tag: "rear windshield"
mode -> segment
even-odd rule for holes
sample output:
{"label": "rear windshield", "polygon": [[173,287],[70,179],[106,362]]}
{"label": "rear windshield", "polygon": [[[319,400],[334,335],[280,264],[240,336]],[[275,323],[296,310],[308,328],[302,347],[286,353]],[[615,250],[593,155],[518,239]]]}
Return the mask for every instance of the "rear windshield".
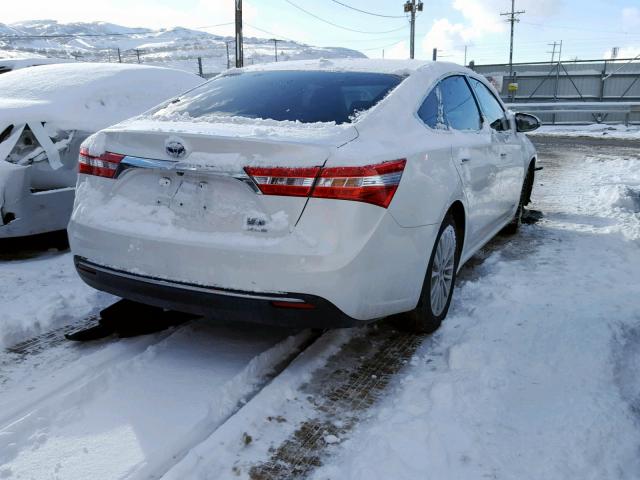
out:
{"label": "rear windshield", "polygon": [[237,116],[282,121],[296,121],[306,123],[324,122],[347,123],[352,121],[356,113],[368,110],[381,100],[404,79],[400,76],[388,74],[355,72],[286,71],[268,71],[226,74],[194,89],[168,105],[164,105],[152,113],[155,117],[176,114],[185,114],[193,118],[205,117],[209,115]]}

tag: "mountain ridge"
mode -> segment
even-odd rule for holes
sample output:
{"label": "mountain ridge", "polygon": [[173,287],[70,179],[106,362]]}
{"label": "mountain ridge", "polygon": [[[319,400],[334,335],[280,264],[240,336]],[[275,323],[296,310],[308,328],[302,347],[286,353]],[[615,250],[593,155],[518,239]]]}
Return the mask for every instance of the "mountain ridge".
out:
{"label": "mountain ridge", "polygon": [[[196,73],[199,71],[198,58],[202,59],[203,74],[215,74],[227,68],[227,62],[234,63],[234,37],[218,35],[200,30],[181,27],[155,30],[144,28],[132,28],[106,22],[84,22],[62,23],[46,20],[31,20],[7,24],[0,23],[0,57],[16,58],[22,56],[74,58],[84,61],[103,61],[137,63],[139,58],[141,63],[176,68]],[[278,60],[298,60],[318,58],[366,58],[361,52],[343,47],[317,47],[289,40],[277,40]],[[275,58],[274,40],[255,37],[244,37],[244,52],[245,64],[273,62]],[[227,45],[230,49],[227,58]]]}

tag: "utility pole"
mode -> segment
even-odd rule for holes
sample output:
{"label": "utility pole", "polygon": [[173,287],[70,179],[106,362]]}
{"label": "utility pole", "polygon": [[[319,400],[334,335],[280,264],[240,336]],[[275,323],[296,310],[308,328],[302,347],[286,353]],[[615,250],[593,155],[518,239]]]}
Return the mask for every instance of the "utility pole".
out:
{"label": "utility pole", "polygon": [[432,60],[435,62],[436,60],[437,62],[438,50],[437,48],[433,48],[432,56]]}
{"label": "utility pole", "polygon": [[275,60],[275,62],[278,62],[278,55],[277,44],[278,40],[274,38],[274,39],[271,40],[274,42]]}
{"label": "utility pole", "polygon": [[118,58],[118,62],[121,63],[122,63],[121,51],[119,47],[117,49]]}
{"label": "utility pole", "polygon": [[464,47],[464,66],[467,66],[467,55],[468,47],[466,44]]}
{"label": "utility pole", "polygon": [[235,0],[235,48],[236,68],[242,68],[244,63],[243,52],[243,38],[242,29],[243,25],[242,18],[242,0]]}
{"label": "utility pole", "polygon": [[506,12],[499,14],[502,16],[508,16],[509,18],[505,20],[511,24],[510,39],[510,55],[509,60],[510,74],[511,80],[513,77],[513,58],[514,36],[514,27],[516,22],[517,24],[520,20],[516,17],[527,12],[523,11],[515,11],[515,0],[511,0],[511,12]]}
{"label": "utility pole", "polygon": [[202,58],[200,57],[197,58],[198,63],[198,67],[199,75],[200,77],[204,77],[203,72]]}
{"label": "utility pole", "polygon": [[230,67],[229,47],[229,42],[225,42],[226,47],[227,65],[227,69],[231,68]]}
{"label": "utility pole", "polygon": [[416,12],[423,11],[423,3],[419,0],[416,3],[416,0],[407,0],[404,6],[404,13],[410,13],[410,58],[413,59],[415,58],[415,28]]}
{"label": "utility pole", "polygon": [[141,63],[140,54],[141,53],[140,49],[135,49],[135,50],[137,57],[137,61],[139,65]]}

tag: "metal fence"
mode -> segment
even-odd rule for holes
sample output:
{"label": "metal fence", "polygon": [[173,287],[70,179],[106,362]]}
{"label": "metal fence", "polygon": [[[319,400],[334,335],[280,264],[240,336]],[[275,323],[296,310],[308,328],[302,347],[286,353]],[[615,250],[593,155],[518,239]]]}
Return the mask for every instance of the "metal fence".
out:
{"label": "metal fence", "polygon": [[[574,102],[590,103],[595,102],[622,102],[631,103],[640,102],[640,62],[633,59],[604,60],[525,63],[514,64],[512,77],[508,64],[492,65],[471,65],[475,71],[486,76],[492,81],[507,103],[538,103],[557,102],[561,103]],[[580,111],[556,108],[554,112],[544,113],[537,111],[544,123],[591,123],[596,122],[619,123],[640,123],[640,111],[634,108],[629,111],[617,111],[609,106],[603,105],[599,110],[596,106],[591,110],[585,108]],[[517,84],[517,90],[510,90],[509,85]]]}

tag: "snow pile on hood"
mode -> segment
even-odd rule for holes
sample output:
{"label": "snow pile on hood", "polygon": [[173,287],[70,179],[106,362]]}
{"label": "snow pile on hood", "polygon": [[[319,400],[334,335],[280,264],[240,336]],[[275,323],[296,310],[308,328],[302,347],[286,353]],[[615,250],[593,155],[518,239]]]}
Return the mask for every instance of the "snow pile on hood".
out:
{"label": "snow pile on hood", "polygon": [[55,123],[58,128],[88,131],[96,131],[140,113],[203,82],[200,77],[182,71],[137,65],[76,63],[70,64],[47,65],[10,72],[0,76],[0,127],[12,124],[35,122]]}

